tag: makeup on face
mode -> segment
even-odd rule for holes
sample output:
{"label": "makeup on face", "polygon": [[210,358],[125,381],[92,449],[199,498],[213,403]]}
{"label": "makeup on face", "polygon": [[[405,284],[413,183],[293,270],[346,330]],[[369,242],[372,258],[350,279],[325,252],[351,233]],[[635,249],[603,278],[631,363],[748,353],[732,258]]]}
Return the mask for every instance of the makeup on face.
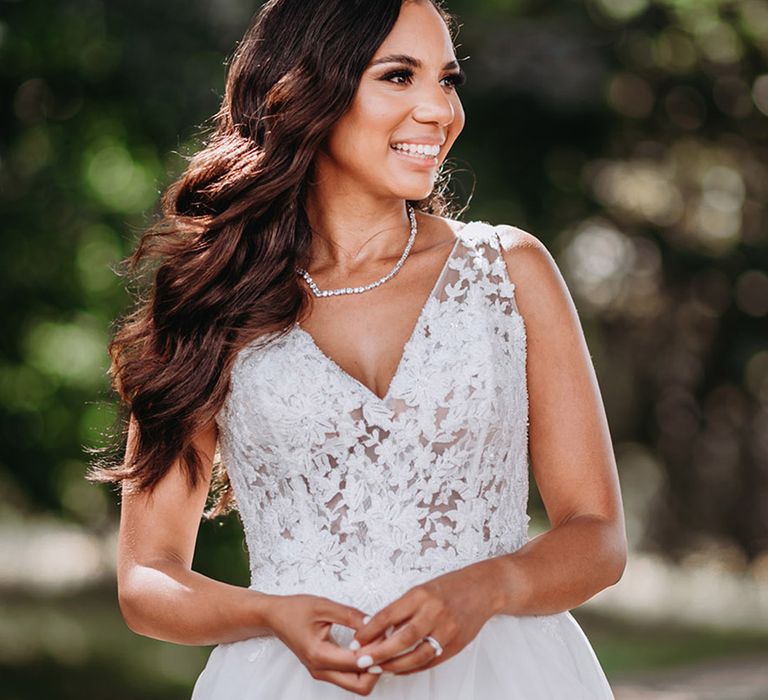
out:
{"label": "makeup on face", "polygon": [[[390,145],[396,157],[410,166],[425,170],[435,169],[440,163],[440,154],[447,136],[434,133],[430,134],[414,134],[396,138]],[[376,79],[404,86],[412,84],[416,73],[424,69],[424,64],[418,58],[405,54],[390,54],[372,61],[371,67],[392,63],[397,65],[391,70],[387,71]],[[444,64],[440,72],[450,71],[440,79],[449,91],[454,91],[457,86],[465,84],[466,76],[455,59]]]}
{"label": "makeup on face", "polygon": [[363,72],[353,103],[327,139],[326,157],[321,162],[326,183],[347,181],[346,188],[360,188],[406,199],[423,199],[432,189],[440,167],[464,125],[464,113],[457,89],[466,79],[443,21],[431,6],[414,3],[406,3],[392,31]]}

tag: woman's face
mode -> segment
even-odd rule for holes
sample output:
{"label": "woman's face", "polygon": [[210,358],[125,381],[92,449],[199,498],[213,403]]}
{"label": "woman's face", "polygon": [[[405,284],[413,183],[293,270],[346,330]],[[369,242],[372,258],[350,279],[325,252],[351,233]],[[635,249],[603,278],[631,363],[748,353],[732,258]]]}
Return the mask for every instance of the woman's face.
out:
{"label": "woman's face", "polygon": [[392,30],[377,51],[363,74],[351,107],[333,128],[322,151],[318,153],[315,173],[324,183],[342,186],[347,192],[352,185],[383,197],[417,200],[427,197],[432,191],[438,169],[463,127],[465,116],[455,85],[462,82],[463,74],[456,60],[450,35],[444,21],[429,1],[406,1]]}

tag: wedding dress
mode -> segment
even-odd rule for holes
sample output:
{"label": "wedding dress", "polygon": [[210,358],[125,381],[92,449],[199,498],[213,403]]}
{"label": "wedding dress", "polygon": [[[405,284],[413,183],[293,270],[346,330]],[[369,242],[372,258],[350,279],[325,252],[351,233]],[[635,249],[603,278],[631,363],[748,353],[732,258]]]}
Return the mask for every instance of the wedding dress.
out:
{"label": "wedding dress", "polygon": [[[507,234],[486,222],[473,221],[456,231],[452,248],[420,314],[384,397],[378,396],[327,356],[298,323],[266,347],[247,346],[239,352],[232,370],[230,391],[216,419],[220,433],[220,452],[232,484],[249,551],[252,589],[276,595],[306,593],[323,596],[373,614],[416,584],[477,561],[515,551],[528,541],[528,395],[526,379],[526,332],[501,250]],[[540,616],[495,615],[458,654],[430,669],[408,675],[382,677],[369,696],[386,700],[590,700],[614,698],[587,636],[569,612]],[[360,696],[326,681],[316,680],[280,639],[273,635],[216,645],[195,685],[192,700],[342,700]],[[346,647],[355,630],[334,624],[331,634]]]}

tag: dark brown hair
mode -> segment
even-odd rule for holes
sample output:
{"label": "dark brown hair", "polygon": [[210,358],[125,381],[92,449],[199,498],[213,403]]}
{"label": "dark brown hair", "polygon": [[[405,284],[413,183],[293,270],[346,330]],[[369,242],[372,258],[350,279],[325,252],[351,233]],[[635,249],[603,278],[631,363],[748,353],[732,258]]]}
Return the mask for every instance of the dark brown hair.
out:
{"label": "dark brown hair", "polygon": [[[201,460],[192,442],[194,435],[214,419],[228,392],[230,370],[239,349],[269,333],[285,334],[311,303],[309,292],[299,283],[296,267],[308,267],[311,232],[304,207],[307,181],[311,178],[314,155],[330,130],[352,103],[362,73],[398,18],[402,0],[269,0],[254,17],[230,62],[222,105],[213,119],[213,131],[178,181],[170,185],[162,196],[160,219],[145,231],[132,255],[122,262],[139,287],[135,307],[121,321],[108,347],[111,360],[109,374],[121,408],[115,444],[97,450],[87,478],[97,482],[123,483],[126,487],[151,491],[178,458],[192,488],[201,478]],[[449,213],[446,195],[447,173],[442,168],[432,194],[425,200],[411,203],[419,210],[442,215]],[[225,512],[232,500],[224,465],[216,463],[214,477],[215,502],[209,517]],[[137,428],[131,452],[118,459],[104,457],[105,452],[124,444],[131,415]],[[455,37],[457,26],[452,16],[435,0],[431,0]]]}

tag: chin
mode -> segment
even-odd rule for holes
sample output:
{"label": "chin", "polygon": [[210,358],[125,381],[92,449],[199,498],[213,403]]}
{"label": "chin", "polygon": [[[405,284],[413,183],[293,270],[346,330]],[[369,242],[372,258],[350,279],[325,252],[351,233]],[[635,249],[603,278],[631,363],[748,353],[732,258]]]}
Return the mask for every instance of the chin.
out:
{"label": "chin", "polygon": [[412,186],[412,187],[401,187],[393,189],[396,196],[401,199],[411,201],[419,201],[425,199],[430,196],[434,189],[434,182],[428,183],[421,187]]}

